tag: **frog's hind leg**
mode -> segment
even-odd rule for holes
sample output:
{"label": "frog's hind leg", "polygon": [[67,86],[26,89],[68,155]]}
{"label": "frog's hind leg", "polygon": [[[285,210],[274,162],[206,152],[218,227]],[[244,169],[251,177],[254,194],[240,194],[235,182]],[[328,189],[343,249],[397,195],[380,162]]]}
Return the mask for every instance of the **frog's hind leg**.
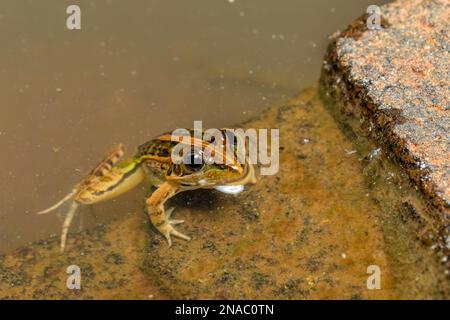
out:
{"label": "frog's hind leg", "polygon": [[74,197],[74,196],[77,192],[77,189],[74,189],[61,200],[54,205],[48,208],[41,211],[37,212],[38,215],[45,214],[55,210],[61,206]]}
{"label": "frog's hind leg", "polygon": [[[72,191],[56,204],[48,208],[37,213],[38,214],[45,214],[55,210],[69,202],[70,202],[69,210],[66,212],[62,228],[60,248],[62,253],[64,251],[69,228],[78,208],[82,204],[90,204],[100,201],[107,197],[98,197],[99,199],[90,198],[84,199],[82,195],[94,196],[89,190],[96,187],[98,192],[107,189],[113,184],[117,184],[116,189],[122,189],[126,191],[137,183],[142,178],[138,170],[134,170],[132,174],[128,174],[128,179],[125,179],[126,183],[121,180],[129,166],[118,168],[114,167],[124,152],[124,144],[117,144],[108,154],[81,182],[74,187]],[[130,165],[132,169],[139,164],[132,161]],[[139,179],[129,179],[137,175]],[[134,185],[128,181],[133,180]],[[104,180],[101,179],[105,176]]]}
{"label": "frog's hind leg", "polygon": [[73,201],[66,215],[65,219],[63,223],[61,236],[60,251],[62,253],[64,252],[65,248],[66,241],[69,228],[75,214],[79,206],[79,202]]}
{"label": "frog's hind leg", "polygon": [[146,200],[148,214],[152,224],[156,229],[164,235],[167,240],[170,248],[172,244],[171,235],[189,241],[190,237],[187,236],[180,232],[176,230],[173,226],[184,222],[183,220],[171,220],[170,216],[174,208],[170,208],[166,213],[164,207],[164,203],[178,192],[180,190],[167,182],[165,182]]}
{"label": "frog's hind leg", "polygon": [[62,228],[60,247],[61,253],[64,253],[65,245],[69,228],[75,214],[80,204],[80,203],[73,199],[77,191],[75,188],[72,192],[67,195],[60,201],[54,205],[49,208],[39,212],[36,214],[45,214],[55,210],[66,203],[71,200],[70,209],[66,212]]}

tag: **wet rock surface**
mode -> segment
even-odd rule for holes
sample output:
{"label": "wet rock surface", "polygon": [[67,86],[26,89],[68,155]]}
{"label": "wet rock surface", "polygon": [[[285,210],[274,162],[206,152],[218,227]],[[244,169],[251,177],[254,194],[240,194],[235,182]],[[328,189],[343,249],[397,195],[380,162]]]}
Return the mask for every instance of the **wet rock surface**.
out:
{"label": "wet rock surface", "polygon": [[[244,127],[259,128],[280,128],[280,172],[274,176],[260,176],[258,184],[247,189],[244,194],[234,197],[201,190],[180,195],[172,204],[179,207],[177,214],[187,221],[184,230],[194,238],[190,243],[178,242],[173,250],[168,250],[165,241],[158,236],[152,246],[147,247],[147,254],[142,266],[143,271],[150,277],[160,282],[170,296],[180,298],[257,299],[360,298],[388,298],[393,292],[389,290],[381,292],[366,290],[366,270],[368,265],[378,263],[388,270],[382,237],[377,226],[377,211],[371,202],[357,185],[363,186],[363,178],[345,179],[339,173],[351,171],[358,161],[355,157],[349,162],[344,148],[352,148],[327,114],[322,113],[313,90],[280,108],[273,108],[258,119],[247,123]],[[181,207],[188,202],[192,208],[192,213]],[[363,206],[368,210],[362,215],[356,214]],[[390,276],[388,271],[385,284],[390,287]]]}
{"label": "wet rock surface", "polygon": [[[162,299],[167,297],[148,279],[139,270],[142,248],[146,245],[145,226],[137,215],[124,217],[107,225],[99,225],[93,229],[76,234],[71,233],[71,248],[63,254],[58,253],[59,237],[55,236],[49,239],[40,241],[29,246],[20,248],[8,254],[0,256],[0,299]],[[74,272],[67,273],[67,268],[73,265],[79,267],[81,272],[81,290],[70,290],[67,286],[68,277]]]}
{"label": "wet rock surface", "polygon": [[358,19],[343,32],[334,34],[326,55],[321,77],[321,95],[326,101],[331,112],[354,137],[370,137],[376,148],[381,147],[386,154],[400,164],[409,177],[423,193],[433,207],[418,213],[425,222],[426,228],[435,230],[435,246],[439,246],[444,252],[443,260],[449,257],[450,201],[450,112],[449,71],[450,67],[448,20],[450,9],[448,1],[397,1],[381,7],[381,28],[377,30],[369,30],[366,25],[367,15]]}
{"label": "wet rock surface", "polygon": [[[275,176],[260,176],[257,184],[249,187],[237,196],[227,195],[214,191],[200,190],[182,193],[170,200],[167,206],[176,206],[174,217],[187,221],[178,229],[192,237],[190,242],[176,239],[170,249],[162,236],[150,226],[141,206],[136,205],[136,211],[90,230],[70,233],[65,254],[59,254],[59,238],[55,237],[16,250],[0,257],[0,299],[26,299],[153,299],[172,298],[229,299],[327,299],[396,298],[400,297],[429,298],[446,296],[440,276],[427,257],[428,251],[421,252],[415,243],[400,238],[394,233],[386,234],[380,208],[370,195],[363,172],[367,161],[353,150],[353,145],[339,129],[320,101],[315,90],[307,90],[284,106],[270,109],[258,118],[243,125],[252,128],[280,128],[280,171]],[[81,271],[81,290],[69,290],[66,286],[67,277],[66,270],[69,265],[78,265]],[[379,266],[381,273],[381,290],[369,290],[367,286],[367,268],[371,265]],[[389,221],[388,225],[396,231],[404,224]]]}

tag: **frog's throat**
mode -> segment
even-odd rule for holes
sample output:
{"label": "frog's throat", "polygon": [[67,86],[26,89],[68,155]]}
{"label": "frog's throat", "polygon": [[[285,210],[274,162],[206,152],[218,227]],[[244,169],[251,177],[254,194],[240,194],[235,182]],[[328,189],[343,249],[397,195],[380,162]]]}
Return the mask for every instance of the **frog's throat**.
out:
{"label": "frog's throat", "polygon": [[143,180],[144,182],[146,176],[143,168],[141,159],[137,158],[131,158],[123,161],[101,176],[95,177],[86,184],[85,186],[81,187],[75,196],[74,200],[83,204],[93,204],[99,202],[108,200],[117,197],[139,185]]}

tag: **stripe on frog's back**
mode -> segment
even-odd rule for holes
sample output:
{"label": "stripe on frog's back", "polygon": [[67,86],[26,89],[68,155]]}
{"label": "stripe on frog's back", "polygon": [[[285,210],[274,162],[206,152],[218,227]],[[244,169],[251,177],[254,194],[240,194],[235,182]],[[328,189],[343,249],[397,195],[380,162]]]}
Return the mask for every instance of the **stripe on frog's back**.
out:
{"label": "stripe on frog's back", "polygon": [[[204,135],[205,131],[203,129],[201,132],[201,138],[195,137],[195,132],[192,128],[191,130],[187,130],[186,134],[181,134],[174,135],[171,132],[165,133],[157,137],[156,140],[165,141],[172,141],[173,137],[184,137],[191,136],[190,143],[192,146],[196,143],[200,146],[206,147],[209,143],[213,143],[216,139],[204,139]],[[223,128],[218,130],[221,135],[222,145],[226,139],[229,144],[230,140],[236,148],[237,144],[237,140],[235,134],[228,130],[232,130],[233,129]],[[211,138],[215,138],[214,134]],[[186,140],[183,141],[186,142]],[[173,139],[176,140],[178,139]]]}
{"label": "stripe on frog's back", "polygon": [[[140,157],[147,156],[155,157],[155,160],[162,160],[159,158],[170,157],[173,147],[179,143],[183,143],[204,148],[208,147],[211,143],[216,144],[218,143],[214,139],[202,140],[195,137],[195,131],[191,129],[185,132],[187,134],[174,135],[170,132],[161,135],[139,146],[137,155]],[[234,156],[236,156],[237,146],[237,140],[233,134],[225,129],[220,129],[221,137],[220,145],[225,146],[225,141],[229,143],[231,142],[227,140],[232,140],[232,144],[234,148]],[[226,149],[215,149],[222,154]],[[227,159],[227,163],[234,163],[233,159]],[[229,157],[224,155],[220,155],[224,160]],[[187,138],[177,139],[174,137],[191,137]],[[171,141],[174,140],[182,140],[180,141]],[[204,131],[202,133],[203,136]]]}
{"label": "stripe on frog's back", "polygon": [[140,156],[148,156],[165,157],[169,157],[171,153],[171,149],[178,143],[174,141],[161,140],[157,138],[149,141],[139,146],[138,149],[137,155]]}
{"label": "stripe on frog's back", "polygon": [[[236,163],[238,152],[238,140],[232,129],[227,128],[223,128],[218,131],[221,136],[217,141],[217,135],[212,135],[205,140],[204,135],[205,131],[202,131],[202,138],[200,139],[195,136],[195,131],[191,129],[190,131],[180,132],[180,135],[174,135],[177,137],[183,137],[180,142],[194,147],[196,146],[200,147],[204,149],[209,147],[212,144],[216,146],[213,151],[212,156],[219,157],[217,158],[222,159],[222,163],[232,164]],[[160,135],[156,138],[158,141],[162,141],[167,142],[172,140],[174,136],[171,132]],[[227,150],[230,147],[234,148],[231,157]]]}

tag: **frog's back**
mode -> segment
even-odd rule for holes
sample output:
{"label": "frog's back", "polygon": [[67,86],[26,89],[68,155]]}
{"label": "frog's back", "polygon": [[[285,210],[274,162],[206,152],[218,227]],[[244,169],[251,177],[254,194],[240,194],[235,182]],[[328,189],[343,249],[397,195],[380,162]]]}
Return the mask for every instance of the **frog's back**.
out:
{"label": "frog's back", "polygon": [[[172,141],[172,133],[166,133],[146,142],[138,147],[138,150],[136,156],[140,157],[145,156],[153,156],[163,158],[171,156],[172,149],[180,142],[176,141]],[[233,133],[227,131],[227,129],[220,129],[220,133],[222,136],[221,143],[231,143],[232,144],[235,156],[238,149],[238,140]],[[186,131],[186,134],[191,137],[195,137],[195,133],[193,129]],[[208,141],[202,140],[203,143],[210,143],[215,140],[208,139]],[[219,142],[214,142],[215,145]],[[202,130],[202,137],[204,133]]]}
{"label": "frog's back", "polygon": [[138,157],[145,156],[169,157],[172,149],[177,143],[176,141],[164,140],[158,137],[148,141],[139,146],[136,154]]}
{"label": "frog's back", "polygon": [[[170,133],[165,133],[153,139],[146,142],[138,147],[137,156],[151,156],[166,157],[170,157],[172,148],[176,146],[179,142],[175,141],[172,141],[172,133],[168,132]],[[191,129],[186,132],[187,135],[193,137],[194,135],[194,130]]]}

